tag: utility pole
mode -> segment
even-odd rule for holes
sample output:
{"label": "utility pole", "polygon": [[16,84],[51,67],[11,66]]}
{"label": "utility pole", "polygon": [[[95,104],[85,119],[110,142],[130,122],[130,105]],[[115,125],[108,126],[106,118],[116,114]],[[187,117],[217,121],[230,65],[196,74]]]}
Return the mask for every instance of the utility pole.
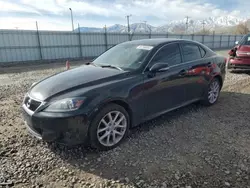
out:
{"label": "utility pole", "polygon": [[129,19],[132,15],[131,14],[126,16],[127,20],[128,33],[130,33],[130,26]]}
{"label": "utility pole", "polygon": [[42,52],[40,39],[38,26],[38,22],[36,20],[36,28],[37,34],[38,46],[40,58],[41,61],[43,57],[42,56]]}
{"label": "utility pole", "polygon": [[105,45],[105,49],[108,50],[108,45],[107,32],[107,28],[105,24],[104,29],[104,33]]}
{"label": "utility pole", "polygon": [[72,9],[70,7],[69,9],[71,13],[71,17],[72,27],[72,31],[74,31],[74,29],[73,16]]}
{"label": "utility pole", "polygon": [[185,17],[186,19],[186,33],[188,33],[188,29],[189,19],[191,17],[187,16]]}
{"label": "utility pole", "polygon": [[203,27],[203,35],[205,31],[205,24],[206,24],[204,20],[203,21],[202,23]]}

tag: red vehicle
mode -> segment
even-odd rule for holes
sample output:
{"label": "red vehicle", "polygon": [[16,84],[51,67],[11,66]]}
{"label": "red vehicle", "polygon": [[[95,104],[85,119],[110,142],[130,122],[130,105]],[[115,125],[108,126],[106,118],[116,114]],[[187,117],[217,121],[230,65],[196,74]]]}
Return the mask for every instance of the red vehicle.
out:
{"label": "red vehicle", "polygon": [[230,57],[228,63],[228,69],[231,70],[250,70],[250,34],[246,35],[245,35],[240,42],[236,41],[236,46],[232,49],[229,52]]}

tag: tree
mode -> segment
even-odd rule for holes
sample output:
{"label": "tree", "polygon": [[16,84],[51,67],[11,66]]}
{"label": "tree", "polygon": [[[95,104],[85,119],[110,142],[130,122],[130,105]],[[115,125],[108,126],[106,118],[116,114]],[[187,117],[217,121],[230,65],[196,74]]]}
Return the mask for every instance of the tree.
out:
{"label": "tree", "polygon": [[235,34],[245,34],[249,33],[250,30],[249,29],[247,26],[248,25],[244,23],[240,23],[240,24],[236,26]]}
{"label": "tree", "polygon": [[209,35],[213,33],[209,30],[207,29],[203,29],[205,30],[201,30],[193,34],[204,35]]}

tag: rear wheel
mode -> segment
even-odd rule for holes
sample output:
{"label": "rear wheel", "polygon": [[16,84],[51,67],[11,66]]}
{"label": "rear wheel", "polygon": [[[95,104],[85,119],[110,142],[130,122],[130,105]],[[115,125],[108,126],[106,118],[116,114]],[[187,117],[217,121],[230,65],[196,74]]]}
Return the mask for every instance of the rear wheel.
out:
{"label": "rear wheel", "polygon": [[207,93],[204,100],[203,99],[203,104],[207,105],[208,106],[212,105],[216,103],[219,97],[220,92],[221,88],[221,84],[218,78],[214,78],[210,83],[208,87]]}
{"label": "rear wheel", "polygon": [[129,116],[127,112],[122,106],[115,104],[110,104],[108,105],[102,109],[100,111],[96,116],[92,122],[90,128],[90,133],[89,131],[90,138],[90,142],[91,146],[97,149],[102,150],[108,150],[113,148],[119,145],[121,142],[126,136],[128,131],[129,125]]}

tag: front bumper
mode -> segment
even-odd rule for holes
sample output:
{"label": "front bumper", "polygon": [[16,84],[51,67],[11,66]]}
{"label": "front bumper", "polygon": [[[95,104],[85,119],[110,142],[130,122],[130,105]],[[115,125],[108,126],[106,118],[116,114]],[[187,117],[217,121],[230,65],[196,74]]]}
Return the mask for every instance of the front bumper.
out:
{"label": "front bumper", "polygon": [[248,59],[249,58],[244,59],[232,58],[233,59],[229,59],[228,63],[227,68],[231,70],[250,70],[250,58]]}
{"label": "front bumper", "polygon": [[87,139],[88,133],[88,127],[89,123],[86,115],[73,115],[69,113],[60,113],[38,112],[32,112],[23,105],[22,108],[22,112],[25,123],[27,129],[30,134],[38,139],[41,139],[48,142],[56,142],[61,143],[67,145],[74,145],[78,144],[87,143],[88,137]]}

